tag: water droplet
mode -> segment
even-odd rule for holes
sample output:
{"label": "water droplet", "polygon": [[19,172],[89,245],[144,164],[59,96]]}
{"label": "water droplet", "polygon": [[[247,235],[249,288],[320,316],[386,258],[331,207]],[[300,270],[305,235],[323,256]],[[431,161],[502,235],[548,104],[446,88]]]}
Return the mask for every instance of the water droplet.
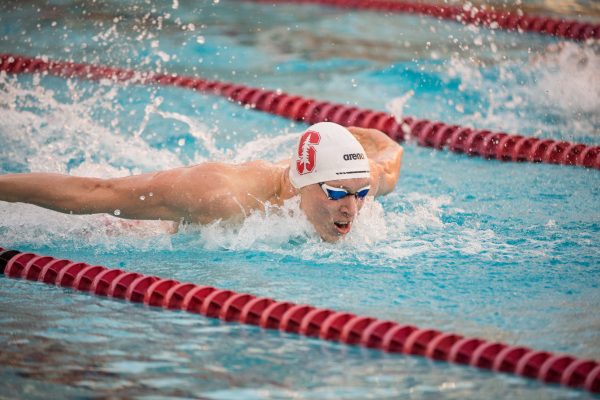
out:
{"label": "water droplet", "polygon": [[141,201],[144,201],[146,197],[143,195],[142,195],[139,197]]}
{"label": "water droplet", "polygon": [[121,213],[122,212],[118,209],[115,209],[117,210],[113,210],[115,211],[113,212],[115,216],[119,216]]}

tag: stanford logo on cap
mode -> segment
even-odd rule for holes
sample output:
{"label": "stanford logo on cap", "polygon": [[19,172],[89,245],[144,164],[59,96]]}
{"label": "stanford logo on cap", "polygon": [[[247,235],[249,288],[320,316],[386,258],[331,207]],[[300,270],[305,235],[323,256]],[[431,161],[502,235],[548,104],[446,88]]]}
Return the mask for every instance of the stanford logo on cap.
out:
{"label": "stanford logo on cap", "polygon": [[318,132],[314,131],[306,131],[302,136],[299,143],[296,163],[296,167],[299,174],[305,174],[310,173],[314,170],[316,162],[316,149],[314,146],[319,144],[321,138]]}

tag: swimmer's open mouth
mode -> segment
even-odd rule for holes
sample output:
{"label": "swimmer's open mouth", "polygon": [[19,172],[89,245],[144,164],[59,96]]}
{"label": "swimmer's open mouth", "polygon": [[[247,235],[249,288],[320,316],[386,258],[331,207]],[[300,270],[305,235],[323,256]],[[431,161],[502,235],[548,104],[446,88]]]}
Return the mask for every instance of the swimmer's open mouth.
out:
{"label": "swimmer's open mouth", "polygon": [[351,222],[334,222],[334,226],[335,225],[338,232],[338,233],[343,234],[347,234],[350,230],[351,226]]}

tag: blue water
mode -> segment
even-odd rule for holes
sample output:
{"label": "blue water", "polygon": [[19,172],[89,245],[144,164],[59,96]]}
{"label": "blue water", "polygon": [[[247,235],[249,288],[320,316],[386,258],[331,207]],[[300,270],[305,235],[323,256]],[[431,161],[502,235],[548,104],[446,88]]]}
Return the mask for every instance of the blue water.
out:
{"label": "blue water", "polygon": [[[293,201],[286,205],[286,213],[254,214],[243,225],[191,227],[171,236],[161,222],[125,223],[112,216],[69,216],[22,204],[0,203],[0,246],[66,258],[382,318],[587,358],[600,359],[600,172],[552,165],[503,163],[422,148],[408,142],[398,187],[393,193],[366,205],[349,239],[334,246],[319,241]],[[0,52],[113,65],[142,70],[158,70],[230,81],[418,117],[496,130],[595,144],[600,142],[600,59],[598,45],[565,42],[547,37],[468,28],[423,17],[348,11],[315,6],[265,5],[224,0],[217,2],[171,2],[153,6],[141,1],[80,3],[65,1],[0,4]],[[0,383],[7,398],[89,397],[300,398],[590,398],[587,393],[465,367],[345,346],[77,293],[70,290],[0,277]],[[259,158],[277,160],[288,156],[294,137],[305,125],[239,107],[222,99],[175,88],[115,85],[49,77],[0,75],[0,173],[42,171],[109,177],[176,167],[214,159],[236,162]],[[545,14],[599,21],[597,7],[591,2],[570,3]],[[540,4],[531,1],[525,6],[539,11]]]}

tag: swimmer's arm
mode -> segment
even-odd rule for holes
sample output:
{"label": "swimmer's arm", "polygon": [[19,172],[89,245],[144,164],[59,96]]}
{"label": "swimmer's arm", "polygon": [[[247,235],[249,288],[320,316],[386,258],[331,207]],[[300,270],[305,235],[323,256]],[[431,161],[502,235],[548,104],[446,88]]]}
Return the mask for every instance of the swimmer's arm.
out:
{"label": "swimmer's arm", "polygon": [[357,138],[365,150],[370,161],[371,172],[376,188],[375,196],[384,195],[392,192],[395,188],[399,177],[403,153],[403,147],[379,130],[354,127],[348,127],[349,131]]}
{"label": "swimmer's arm", "polygon": [[179,221],[186,218],[186,213],[178,204],[177,193],[172,189],[181,174],[180,169],[162,172],[139,175],[122,178],[107,179],[79,177],[50,173],[9,174],[0,176],[0,201],[28,203],[56,211],[73,214],[85,214],[108,213],[122,218]]}

